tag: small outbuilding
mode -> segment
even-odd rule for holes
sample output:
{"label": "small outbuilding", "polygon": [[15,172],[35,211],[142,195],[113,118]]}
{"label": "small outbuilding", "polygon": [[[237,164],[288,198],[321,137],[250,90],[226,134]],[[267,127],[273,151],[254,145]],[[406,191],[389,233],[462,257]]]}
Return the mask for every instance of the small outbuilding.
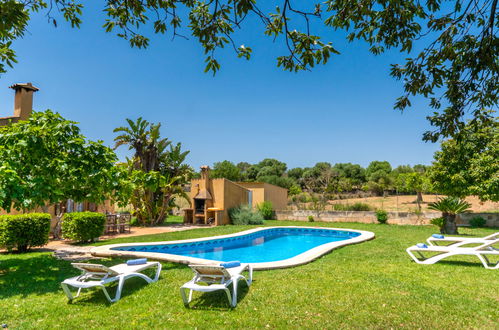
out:
{"label": "small outbuilding", "polygon": [[222,178],[210,179],[210,170],[208,166],[201,166],[201,178],[192,180],[190,194],[191,204],[191,208],[184,209],[184,223],[196,223],[220,225],[229,224],[230,220],[228,213],[228,209],[242,205],[248,204],[254,207],[267,200],[272,203],[274,210],[282,210],[286,208],[287,202],[287,189],[270,184],[261,182],[235,182]]}

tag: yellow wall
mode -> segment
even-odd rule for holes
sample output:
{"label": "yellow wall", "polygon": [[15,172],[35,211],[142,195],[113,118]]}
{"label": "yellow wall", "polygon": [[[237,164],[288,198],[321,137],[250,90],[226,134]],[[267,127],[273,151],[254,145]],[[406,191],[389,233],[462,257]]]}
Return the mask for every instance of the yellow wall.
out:
{"label": "yellow wall", "polygon": [[287,199],[288,201],[287,189],[270,184],[266,183],[264,184],[265,196],[265,201],[269,201],[272,203],[274,211],[275,210],[285,210],[287,207]]}
{"label": "yellow wall", "polygon": [[191,207],[194,208],[194,197],[202,190],[206,188],[211,195],[212,199],[206,201],[207,207],[219,209],[223,211],[218,221],[217,225],[227,224],[230,223],[230,219],[228,215],[228,209],[239,205],[248,203],[248,195],[249,191],[243,187],[233,182],[223,178],[218,178],[209,180],[201,179],[196,179],[191,181],[191,190],[190,194],[191,202]]}
{"label": "yellow wall", "polygon": [[203,178],[201,179],[195,179],[191,181],[191,189],[190,193],[191,203],[191,207],[194,208],[194,198],[201,190],[207,189],[213,199],[205,201],[208,208],[215,208],[223,211],[217,221],[217,225],[227,224],[231,222],[228,213],[230,208],[249,203],[249,192],[252,191],[252,206],[255,207],[266,200],[271,202],[274,210],[285,210],[287,206],[287,190],[283,188],[270,184],[257,182],[240,182],[236,183],[226,179],[220,178],[207,180]]}
{"label": "yellow wall", "polygon": [[226,224],[230,223],[230,219],[228,213],[228,209],[244,204],[248,204],[248,197],[249,191],[243,187],[229,180],[224,179],[224,212],[223,219],[221,224]]}
{"label": "yellow wall", "polygon": [[276,186],[271,184],[259,182],[239,182],[240,185],[252,191],[253,191],[253,195],[252,206],[255,207],[259,204],[265,201],[270,201],[272,204],[274,210],[285,210],[287,207],[287,189]]}

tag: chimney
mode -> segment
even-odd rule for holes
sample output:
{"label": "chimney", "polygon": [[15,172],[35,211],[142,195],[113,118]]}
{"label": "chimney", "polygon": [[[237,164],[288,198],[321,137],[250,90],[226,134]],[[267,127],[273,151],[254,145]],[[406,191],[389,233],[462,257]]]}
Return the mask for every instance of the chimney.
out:
{"label": "chimney", "polygon": [[205,166],[201,166],[201,184],[197,186],[198,190],[198,192],[194,199],[199,199],[210,200],[212,199],[212,195],[209,191],[209,179],[210,181],[209,174],[210,170],[209,166],[203,165]]}
{"label": "chimney", "polygon": [[34,86],[30,83],[26,83],[24,84],[15,84],[9,87],[15,90],[14,116],[20,118],[17,120],[27,120],[30,116],[32,111],[33,105],[33,93],[40,90]]}
{"label": "chimney", "polygon": [[205,165],[201,166],[201,178],[204,182],[205,183],[205,187],[208,187],[208,185],[210,174],[210,170],[209,166]]}

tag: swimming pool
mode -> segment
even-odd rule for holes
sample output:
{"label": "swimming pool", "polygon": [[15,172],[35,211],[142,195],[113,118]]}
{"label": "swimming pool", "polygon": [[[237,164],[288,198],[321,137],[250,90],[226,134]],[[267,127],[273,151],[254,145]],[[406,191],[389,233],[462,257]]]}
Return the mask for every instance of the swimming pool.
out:
{"label": "swimming pool", "polygon": [[220,236],[189,240],[163,242],[119,244],[109,245],[95,248],[91,251],[94,256],[105,256],[146,257],[152,259],[184,263],[195,263],[212,264],[234,260],[238,260],[244,263],[250,263],[256,269],[266,269],[290,267],[306,263],[311,261],[335,248],[349,244],[357,243],[373,238],[374,234],[370,232],[330,228],[306,227],[266,227],[253,229],[229,235]]}

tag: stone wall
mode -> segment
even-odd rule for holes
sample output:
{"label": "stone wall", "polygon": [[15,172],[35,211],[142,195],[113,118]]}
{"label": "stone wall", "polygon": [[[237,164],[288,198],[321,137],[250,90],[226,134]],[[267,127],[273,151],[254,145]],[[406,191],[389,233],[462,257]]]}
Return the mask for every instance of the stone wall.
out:
{"label": "stone wall", "polygon": [[492,227],[499,228],[499,213],[465,213],[458,215],[458,217],[457,222],[464,225],[469,225],[469,220],[474,217],[479,216],[485,219],[486,221],[486,226],[488,227]]}
{"label": "stone wall", "polygon": [[[281,211],[275,211],[276,220],[289,220],[308,221],[308,216],[313,216],[315,221],[332,222],[349,222],[372,223],[377,223],[375,212],[369,211],[323,211],[319,212],[311,210],[285,210]],[[442,216],[440,212],[424,212],[419,215],[409,212],[388,212],[388,224],[413,225],[418,225],[429,224],[431,219]],[[482,216],[487,222],[487,227],[499,227],[499,213],[471,213],[460,215],[457,220],[458,224],[465,226],[469,224],[468,220],[475,216]]]}

